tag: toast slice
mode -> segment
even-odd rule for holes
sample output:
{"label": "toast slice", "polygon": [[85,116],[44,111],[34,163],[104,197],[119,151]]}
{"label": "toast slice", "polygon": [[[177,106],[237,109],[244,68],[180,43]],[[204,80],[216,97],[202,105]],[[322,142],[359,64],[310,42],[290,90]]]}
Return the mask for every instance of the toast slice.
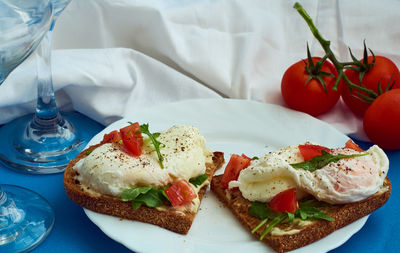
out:
{"label": "toast slice", "polygon": [[[278,252],[286,252],[308,245],[349,224],[369,214],[383,205],[389,198],[391,191],[391,184],[387,176],[383,185],[378,192],[366,199],[358,202],[346,204],[336,205],[327,204],[320,208],[329,214],[336,221],[316,220],[311,220],[304,224],[296,223],[294,221],[292,225],[286,224],[278,224],[276,233],[273,231],[265,236],[262,241],[267,244],[273,249]],[[211,190],[226,207],[228,207],[246,229],[252,231],[263,219],[251,216],[248,212],[251,205],[250,201],[244,198],[239,190],[231,190],[223,188],[221,184],[222,175],[212,177],[211,186]],[[254,234],[258,240],[268,223],[261,228],[257,230]]]}
{"label": "toast slice", "polygon": [[[83,207],[96,212],[119,217],[123,219],[127,219],[150,223],[181,234],[187,234],[198,210],[178,210],[171,206],[163,206],[160,208],[152,208],[142,205],[139,209],[135,210],[132,206],[131,202],[124,202],[117,198],[100,194],[92,191],[86,187],[77,179],[78,172],[72,168],[79,160],[87,156],[89,152],[102,144],[98,144],[90,147],[82,152],[67,165],[64,175],[64,186],[68,197],[79,205]],[[224,157],[222,152],[214,152],[213,155],[212,163],[206,164],[206,172],[210,181],[215,171],[221,167],[224,163]],[[205,193],[209,184],[206,184],[199,190],[198,195],[200,202]]]}

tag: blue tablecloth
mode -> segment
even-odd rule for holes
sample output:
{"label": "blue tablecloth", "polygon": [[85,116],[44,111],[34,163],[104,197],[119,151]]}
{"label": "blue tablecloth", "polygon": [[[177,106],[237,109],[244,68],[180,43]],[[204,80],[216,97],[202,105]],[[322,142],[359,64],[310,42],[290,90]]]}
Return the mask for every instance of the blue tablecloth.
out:
{"label": "blue tablecloth", "polygon": [[[45,175],[37,175],[23,174],[9,170],[0,165],[0,184],[12,184],[25,187],[37,192],[47,199],[53,207],[56,215],[55,225],[52,231],[45,241],[32,251],[37,253],[46,252],[126,252],[130,252],[127,248],[109,238],[95,225],[90,221],[84,213],[83,209],[71,201],[69,199],[65,193],[63,183],[63,174]],[[390,169],[388,175],[392,183],[392,195],[387,204],[372,214],[363,228],[340,247],[332,251],[336,253],[349,252],[384,252],[388,253],[400,251],[400,242],[399,238],[400,230],[400,220],[398,217],[398,207],[400,207],[400,199],[399,195],[400,191],[397,185],[400,180],[400,151],[387,151],[390,161]],[[363,148],[367,148],[372,144],[357,142]],[[99,125],[99,131],[103,127]]]}
{"label": "blue tablecloth", "polygon": [[[53,229],[45,240],[36,248],[31,252],[57,252],[61,253],[66,252],[130,252],[127,248],[106,236],[101,230],[88,219],[83,210],[83,209],[69,199],[64,191],[63,178],[63,173],[48,175],[36,175],[20,173],[6,168],[0,164],[0,184],[9,184],[21,186],[32,190],[38,193],[48,200],[54,209],[55,215],[55,223]],[[90,129],[87,130],[94,134],[99,132],[105,127],[90,121]],[[81,124],[87,124],[85,121]]]}

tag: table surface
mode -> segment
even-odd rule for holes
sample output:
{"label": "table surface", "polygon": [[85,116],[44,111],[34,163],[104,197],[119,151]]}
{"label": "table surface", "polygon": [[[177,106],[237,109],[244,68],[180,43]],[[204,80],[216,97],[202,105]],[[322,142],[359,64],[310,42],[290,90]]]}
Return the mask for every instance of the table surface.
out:
{"label": "table surface", "polygon": [[[127,248],[106,236],[102,231],[87,218],[82,208],[69,200],[64,190],[63,183],[63,174],[43,175],[38,175],[24,174],[10,170],[0,164],[0,184],[12,184],[28,188],[40,194],[48,200],[54,209],[56,217],[54,228],[44,242],[31,252],[101,252],[130,252]],[[400,233],[400,219],[397,218],[398,211],[396,207],[400,206],[399,188],[397,188],[397,183],[400,179],[400,151],[387,151],[390,162],[390,169],[388,175],[392,183],[392,195],[388,202],[383,207],[371,214],[364,227],[347,241],[346,243],[332,251],[336,253],[347,252],[399,252],[400,248],[399,231]],[[367,148],[372,144],[363,142],[356,142],[363,148]],[[104,127],[99,124],[98,129],[100,131]]]}

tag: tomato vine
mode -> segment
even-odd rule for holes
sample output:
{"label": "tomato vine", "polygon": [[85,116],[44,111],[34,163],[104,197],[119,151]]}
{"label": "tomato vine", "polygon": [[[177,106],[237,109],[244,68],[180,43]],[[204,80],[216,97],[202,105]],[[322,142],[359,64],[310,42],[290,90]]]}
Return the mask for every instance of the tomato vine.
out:
{"label": "tomato vine", "polygon": [[322,64],[326,59],[330,59],[330,60],[336,69],[338,73],[335,83],[332,89],[336,91],[340,81],[342,79],[346,82],[350,89],[354,89],[362,91],[366,93],[367,95],[360,94],[365,101],[365,102],[370,103],[376,99],[380,94],[378,94],[372,90],[362,86],[357,85],[350,81],[344,72],[344,70],[350,68],[355,70],[360,73],[360,81],[364,74],[374,65],[375,59],[373,52],[369,49],[373,57],[373,61],[370,63],[368,63],[368,53],[364,41],[364,57],[362,62],[356,59],[353,55],[350,49],[349,50],[353,61],[349,62],[340,62],[335,56],[332,51],[330,47],[331,42],[323,37],[319,31],[316,27],[312,19],[303,8],[300,3],[296,2],[294,5],[294,7],[307,23],[311,31],[314,36],[318,41],[322,47],[325,52],[325,56],[320,60],[321,63],[316,64]]}

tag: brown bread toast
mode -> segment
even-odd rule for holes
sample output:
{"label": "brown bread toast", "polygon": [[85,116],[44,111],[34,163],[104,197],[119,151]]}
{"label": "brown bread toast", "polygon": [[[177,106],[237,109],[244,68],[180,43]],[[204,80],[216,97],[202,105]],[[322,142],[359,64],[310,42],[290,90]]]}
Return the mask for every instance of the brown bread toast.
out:
{"label": "brown bread toast", "polygon": [[[383,205],[389,198],[391,191],[391,184],[388,178],[386,178],[383,185],[379,191],[365,200],[353,203],[337,205],[328,205],[320,208],[331,216],[336,221],[317,220],[313,220],[306,224],[293,223],[292,225],[286,224],[277,224],[279,230],[295,232],[286,234],[278,233],[274,234],[270,233],[265,236],[262,241],[269,245],[273,249],[278,252],[287,252],[307,245],[314,242],[343,227],[369,214]],[[220,182],[223,175],[213,176],[211,183],[211,190],[226,207],[228,207],[246,229],[252,231],[263,219],[251,216],[248,212],[251,205],[250,201],[244,198],[239,190],[229,190],[222,187]],[[253,234],[258,240],[267,224]]]}
{"label": "brown bread toast", "polygon": [[[131,202],[124,202],[117,198],[98,194],[88,191],[86,187],[82,186],[77,178],[78,174],[73,168],[77,161],[87,156],[88,152],[102,144],[98,144],[90,147],[82,152],[67,165],[64,175],[64,186],[67,194],[72,201],[83,207],[93,211],[126,219],[135,220],[156,225],[181,234],[187,234],[191,226],[197,211],[183,210],[177,210],[171,206],[164,206],[161,208],[152,208],[142,205],[139,209],[135,210],[132,206]],[[221,168],[224,162],[224,157],[222,152],[213,152],[213,162],[209,164],[206,164],[206,172],[208,175],[208,180],[211,181],[211,179],[217,169]],[[209,184],[205,185],[199,190],[198,195],[200,202],[204,195]]]}

